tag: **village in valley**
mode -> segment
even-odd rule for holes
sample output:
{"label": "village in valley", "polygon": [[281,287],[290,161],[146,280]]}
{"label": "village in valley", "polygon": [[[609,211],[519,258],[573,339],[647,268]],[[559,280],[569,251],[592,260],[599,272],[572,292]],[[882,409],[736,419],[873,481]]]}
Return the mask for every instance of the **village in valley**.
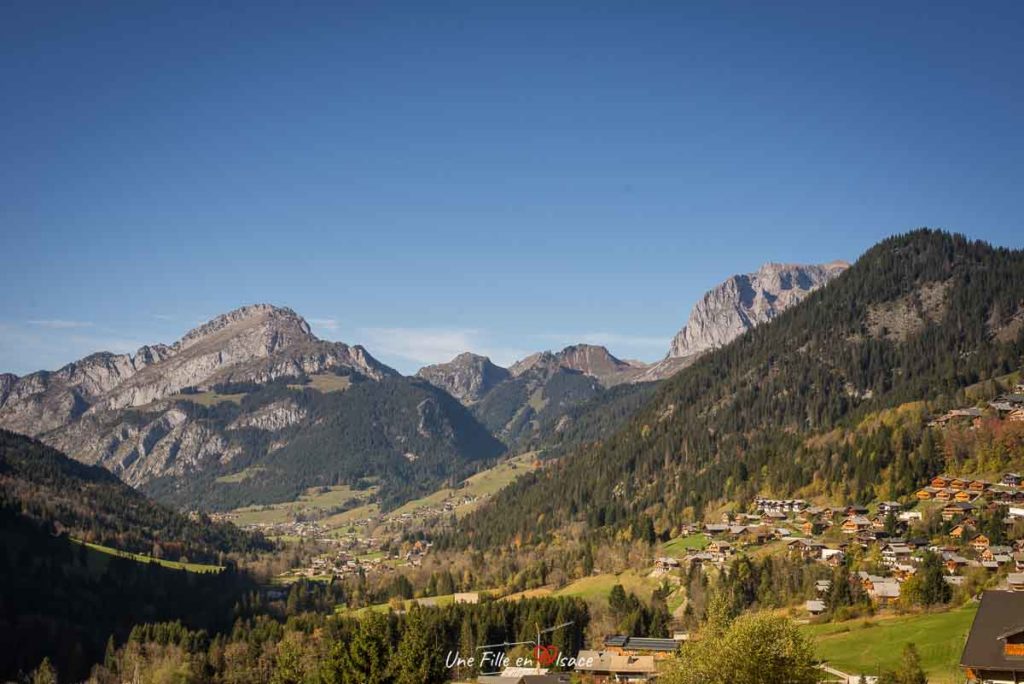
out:
{"label": "village in valley", "polygon": [[[942,579],[952,591],[968,592],[977,599],[987,590],[1013,592],[1024,598],[1024,475],[1005,471],[987,479],[936,472],[910,496],[865,504],[828,505],[797,498],[756,498],[746,511],[728,510],[717,519],[684,525],[675,539],[659,545],[651,567],[636,572],[679,592],[692,572],[727,574],[733,561],[746,555],[783,554],[818,569],[812,594],[786,611],[807,625],[832,620],[833,579],[841,568],[856,568],[849,576],[867,598],[871,615],[904,614],[910,607],[904,587],[919,573],[923,559],[930,556],[941,561]],[[301,565],[282,574],[281,581],[341,579],[352,575],[397,574],[404,568],[419,568],[433,548],[425,531],[465,512],[490,495],[457,488],[386,514],[364,504],[342,518],[343,526],[326,514],[249,524],[269,536],[301,542],[314,550]],[[670,638],[635,637],[608,633],[579,654],[574,671],[586,681],[653,681],[689,635],[678,619],[684,604],[678,604]],[[1024,423],[1024,386],[1018,385],[1013,392],[990,402],[986,408],[972,407],[952,410],[930,418],[928,429],[975,428],[984,419]],[[464,591],[446,597],[424,596],[410,600],[425,606],[441,602],[470,603],[501,598],[500,592]],[[492,681],[542,682],[544,668],[507,668]],[[823,664],[838,682],[861,673],[846,673]]]}

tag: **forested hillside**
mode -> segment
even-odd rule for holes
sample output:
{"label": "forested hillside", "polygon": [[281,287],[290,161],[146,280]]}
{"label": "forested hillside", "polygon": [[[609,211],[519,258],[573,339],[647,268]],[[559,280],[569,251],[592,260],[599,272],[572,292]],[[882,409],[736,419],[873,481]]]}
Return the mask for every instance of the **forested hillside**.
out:
{"label": "forested hillside", "polygon": [[[415,606],[404,614],[372,612],[360,617],[306,613],[283,624],[264,617],[237,622],[231,634],[215,637],[174,624],[147,624],[136,629],[126,645],[110,655],[96,673],[98,682],[114,682],[136,673],[150,674],[173,671],[179,678],[173,681],[266,682],[420,683],[475,680],[476,674],[503,670],[498,657],[535,659],[532,643],[538,630],[559,626],[543,638],[567,658],[573,658],[582,647],[590,618],[587,604],[579,598],[542,598],[430,607]],[[453,664],[457,656],[474,663]]]}
{"label": "forested hillside", "polygon": [[388,508],[433,491],[447,483],[458,482],[504,452],[504,445],[487,432],[455,398],[421,380],[398,377],[366,382],[353,375],[350,386],[343,391],[323,392],[303,384],[307,379],[295,379],[239,389],[250,390],[237,402],[221,402],[209,407],[183,400],[176,405],[196,423],[226,436],[236,455],[229,461],[183,477],[166,476],[152,481],[142,489],[155,497],[174,504],[221,508],[291,500],[309,487],[345,484],[361,487],[371,479],[380,483],[381,503]]}
{"label": "forested hillside", "polygon": [[223,630],[230,628],[237,602],[256,587],[243,575],[229,567],[220,573],[197,573],[168,569],[154,563],[145,564],[103,553],[70,541],[66,536],[54,536],[49,527],[18,513],[6,503],[0,506],[0,644],[0,680],[11,681],[36,667],[44,656],[49,657],[61,675],[61,681],[82,681],[94,663],[101,659],[109,638],[123,641],[138,622],[183,619],[192,629]]}
{"label": "forested hillside", "polygon": [[204,516],[190,517],[151,501],[103,468],[82,464],[31,438],[0,430],[0,506],[28,517],[55,533],[66,533],[81,540],[172,560],[184,557],[193,561],[218,563],[229,552],[245,552],[270,548],[270,544],[259,535],[243,531],[230,524],[213,522]]}
{"label": "forested hillside", "polygon": [[859,449],[845,443],[828,450],[808,438],[836,427],[851,426],[872,412],[922,398],[944,407],[961,400],[964,387],[1020,368],[1024,349],[1024,254],[937,231],[921,230],[885,240],[864,254],[852,268],[767,325],[755,329],[671,378],[624,428],[600,444],[582,448],[556,466],[524,477],[463,523],[461,538],[480,546],[541,539],[571,521],[586,521],[592,528],[615,527],[643,516],[652,518],[659,532],[723,499],[748,499],[764,489],[782,494],[817,481],[844,482],[843,496],[855,501],[873,496],[881,474],[898,455],[911,466],[931,457],[925,438],[896,449],[888,443]]}

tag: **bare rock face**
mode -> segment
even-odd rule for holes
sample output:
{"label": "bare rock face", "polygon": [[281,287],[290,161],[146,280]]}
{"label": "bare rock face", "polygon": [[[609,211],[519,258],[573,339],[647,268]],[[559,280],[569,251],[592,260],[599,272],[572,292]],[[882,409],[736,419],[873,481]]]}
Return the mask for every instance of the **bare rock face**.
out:
{"label": "bare rock face", "polygon": [[220,383],[254,382],[263,383],[282,377],[303,373],[312,374],[339,367],[351,368],[373,379],[379,379],[393,372],[368,355],[363,348],[322,341],[313,336],[307,322],[292,310],[268,305],[255,305],[241,308],[220,316],[189,332],[171,348],[172,352],[164,362],[147,366],[105,396],[102,403],[104,408],[113,409],[145,405],[189,387],[205,388]]}
{"label": "bare rock face", "polygon": [[5,374],[0,382],[0,426],[37,437],[73,422],[88,412],[145,406],[189,388],[204,390],[220,383],[254,382],[265,383],[279,377],[317,373],[337,368],[349,368],[375,380],[395,372],[375,360],[361,347],[319,340],[311,333],[307,322],[291,310],[263,304],[239,308],[190,331],[173,345],[144,346],[133,355],[96,353],[54,372],[42,371],[20,378]]}
{"label": "bare rock face", "polygon": [[[316,339],[305,320],[292,310],[263,304],[238,308],[190,331],[172,345],[144,346],[134,354],[96,353],[53,372],[41,371],[20,378],[9,374],[0,375],[0,427],[35,436],[84,462],[102,465],[135,486],[162,475],[173,475],[201,467],[210,460],[222,462],[234,457],[222,433],[174,408],[172,400],[184,390],[208,391],[223,383],[268,383],[278,378],[321,373],[345,368],[375,381],[397,373],[369,355],[363,348]],[[300,421],[304,416],[296,406],[280,404],[240,417],[235,427],[276,431]]]}
{"label": "bare rock face", "polygon": [[278,401],[241,416],[230,425],[229,429],[253,428],[270,432],[275,432],[300,423],[306,418],[307,412],[292,401]]}
{"label": "bare rock face", "polygon": [[416,375],[437,387],[444,390],[464,404],[468,405],[480,399],[497,385],[510,377],[509,371],[492,363],[487,357],[465,352],[457,356],[450,362],[427,366],[419,370]]}
{"label": "bare rock face", "polygon": [[686,325],[676,335],[666,358],[637,376],[637,380],[654,380],[668,377],[691,363],[703,354],[723,346],[753,327],[769,321],[788,308],[802,301],[806,296],[846,270],[850,265],[842,260],[822,265],[803,265],[767,263],[754,273],[733,276],[708,292],[694,305]]}

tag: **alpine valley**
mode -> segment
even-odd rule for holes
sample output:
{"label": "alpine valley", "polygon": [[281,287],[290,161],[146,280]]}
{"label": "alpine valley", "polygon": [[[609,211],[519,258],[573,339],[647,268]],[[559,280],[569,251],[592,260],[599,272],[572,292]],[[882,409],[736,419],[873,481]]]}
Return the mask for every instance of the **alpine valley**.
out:
{"label": "alpine valley", "polygon": [[[925,228],[883,240],[850,264],[766,264],[755,272],[731,276],[697,301],[660,361],[623,360],[602,346],[579,344],[529,355],[505,368],[470,350],[405,377],[357,345],[318,339],[298,312],[267,304],[244,306],[187,331],[176,343],[146,345],[133,354],[96,353],[53,371],[0,376],[0,580],[15,591],[0,598],[0,641],[16,646],[0,661],[0,678],[28,681],[54,671],[72,681],[296,682],[466,682],[486,673],[477,663],[446,664],[445,655],[500,644],[509,655],[547,626],[559,625],[551,649],[607,660],[619,648],[635,672],[676,682],[718,682],[713,644],[726,643],[736,663],[751,660],[747,645],[780,638],[797,645],[779,681],[818,682],[811,641],[857,675],[873,664],[851,654],[861,623],[880,614],[877,660],[896,669],[901,658],[943,683],[957,681],[947,655],[959,649],[979,591],[1011,586],[1013,563],[1024,562],[1024,486],[1024,252]],[[891,652],[906,621],[933,626],[946,639],[921,657]],[[681,647],[672,634],[697,635]]]}

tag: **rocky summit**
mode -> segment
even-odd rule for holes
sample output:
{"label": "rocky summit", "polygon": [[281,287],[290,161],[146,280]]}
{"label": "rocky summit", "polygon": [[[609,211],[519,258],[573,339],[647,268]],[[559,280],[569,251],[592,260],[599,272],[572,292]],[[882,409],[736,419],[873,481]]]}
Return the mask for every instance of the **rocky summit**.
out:
{"label": "rocky summit", "polygon": [[97,353],[53,371],[40,371],[20,378],[6,374],[0,386],[0,426],[35,437],[68,425],[91,412],[144,406],[186,390],[208,390],[219,384],[249,382],[264,383],[279,377],[317,373],[336,368],[347,368],[376,380],[396,372],[377,361],[361,347],[320,340],[313,335],[306,321],[292,310],[260,303],[223,314],[192,330],[172,345],[157,344],[140,348],[135,354]]}
{"label": "rocky summit", "polygon": [[[364,348],[315,338],[305,320],[291,309],[260,304],[240,308],[219,316],[190,331],[175,343],[144,346],[134,354],[95,353],[55,371],[41,371],[20,377],[7,374],[0,378],[0,427],[35,436],[85,462],[102,465],[136,486],[162,475],[181,475],[217,462],[223,464],[242,450],[219,425],[199,417],[187,407],[205,399],[213,406],[222,399],[218,391],[230,386],[261,386],[280,378],[297,378],[323,374],[344,374],[377,381],[398,374],[375,359]],[[260,407],[251,415],[241,415],[232,427],[292,424],[299,419],[297,409],[286,401],[272,407]]]}
{"label": "rocky summit", "polygon": [[703,354],[727,344],[748,330],[772,319],[849,268],[849,264],[843,260],[820,265],[807,265],[767,263],[754,273],[734,275],[706,293],[693,307],[686,325],[674,337],[666,358],[636,376],[637,380],[656,380],[670,376]]}
{"label": "rocky summit", "polygon": [[431,365],[422,368],[417,372],[417,376],[444,390],[463,403],[468,405],[479,400],[493,388],[510,377],[509,370],[496,365],[487,357],[464,351],[449,362]]}

